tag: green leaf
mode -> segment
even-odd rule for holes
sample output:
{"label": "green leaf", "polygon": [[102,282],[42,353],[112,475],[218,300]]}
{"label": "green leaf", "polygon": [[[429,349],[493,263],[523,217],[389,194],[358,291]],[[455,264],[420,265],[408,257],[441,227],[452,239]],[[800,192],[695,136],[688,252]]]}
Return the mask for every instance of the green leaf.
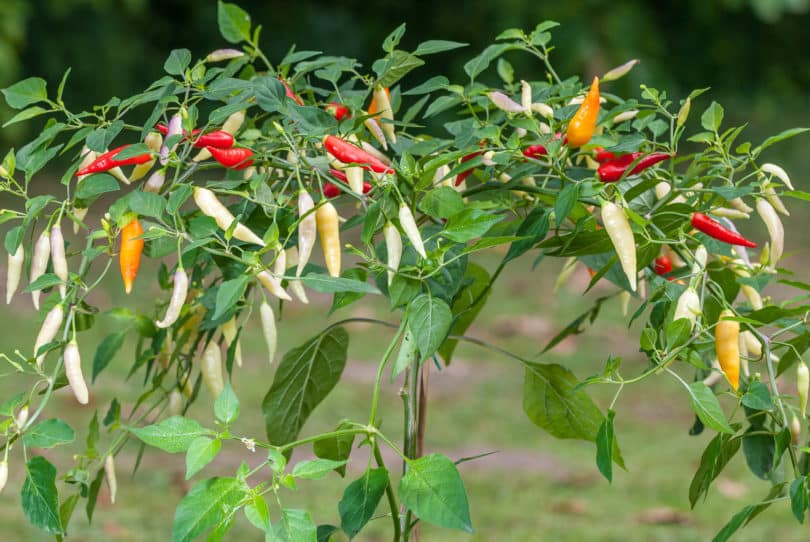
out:
{"label": "green leaf", "polygon": [[441,454],[431,454],[408,462],[407,469],[399,484],[398,491],[402,504],[409,508],[422,520],[442,527],[462,530],[468,532],[473,532],[469,511],[467,495],[460,475],[454,463],[447,457]]}
{"label": "green leaf", "polygon": [[63,534],[63,529],[58,510],[58,494],[55,482],[57,469],[42,456],[35,456],[26,463],[26,478],[22,488],[21,497],[23,510],[30,523],[36,527],[52,534]]}
{"label": "green leaf", "polygon": [[701,117],[701,125],[706,130],[716,132],[722,123],[724,115],[724,108],[718,103],[713,101],[710,105],[704,112]]}
{"label": "green leaf", "polygon": [[465,206],[462,196],[453,188],[444,186],[428,191],[419,203],[419,208],[424,212],[434,218],[447,218],[463,211]]}
{"label": "green leaf", "polygon": [[23,436],[23,442],[26,448],[52,448],[56,446],[73,442],[75,438],[75,433],[71,426],[60,419],[53,418],[41,421],[27,430]]}
{"label": "green leaf", "polygon": [[182,75],[191,62],[191,52],[187,49],[173,49],[164,64],[164,70],[171,75]]}
{"label": "green leaf", "polygon": [[527,216],[520,225],[515,235],[519,237],[527,237],[512,243],[504,259],[504,264],[518,257],[526,252],[530,249],[546,235],[549,229],[549,214],[542,206],[536,206]]}
{"label": "green leaf", "polygon": [[738,529],[744,525],[756,508],[754,505],[749,505],[733,516],[729,522],[718,532],[712,540],[712,542],[726,542]]}
{"label": "green leaf", "polygon": [[569,215],[576,204],[579,197],[579,185],[575,183],[565,185],[558,195],[555,204],[555,220],[556,224],[562,224]]}
{"label": "green leaf", "polygon": [[761,145],[754,150],[752,154],[756,158],[762,151],[771,146],[786,139],[791,138],[806,132],[810,131],[810,128],[792,128],[783,131],[776,135],[768,137]]}
{"label": "green leaf", "polygon": [[225,40],[231,43],[238,43],[242,41],[250,41],[250,36],[251,20],[249,14],[235,4],[220,1],[218,3],[217,20],[220,33]]}
{"label": "green leaf", "polygon": [[[334,468],[341,477],[345,476],[346,469],[345,464],[350,456],[355,438],[355,434],[346,434],[316,441],[313,446],[313,452],[317,457],[334,461],[343,464]],[[351,422],[343,421],[337,426],[336,431],[350,429],[352,426]]]}
{"label": "green leaf", "polygon": [[747,391],[743,396],[741,400],[744,405],[754,410],[762,411],[760,410],[773,411],[774,407],[768,387],[763,383],[759,381],[754,381],[749,386]]}
{"label": "green leaf", "polygon": [[385,468],[381,467],[376,469],[369,469],[358,479],[349,484],[345,490],[342,498],[338,504],[338,508],[341,519],[341,527],[350,539],[355,537],[362,528],[372,517],[382,497],[389,482],[388,472]]}
{"label": "green leaf", "polygon": [[446,51],[468,46],[468,43],[440,40],[428,40],[421,43],[413,53],[414,55],[419,56],[434,54]]}
{"label": "green leaf", "polygon": [[719,432],[733,434],[734,430],[730,426],[724,413],[716,397],[710,388],[700,381],[690,383],[688,389],[693,410],[704,425]]}
{"label": "green leaf", "polygon": [[314,460],[305,460],[296,464],[292,471],[292,475],[297,478],[306,479],[321,479],[332,470],[336,470],[346,465],[348,460],[336,461],[325,459],[316,459]]}
{"label": "green leaf", "polygon": [[6,88],[2,89],[2,92],[5,97],[7,104],[14,109],[22,109],[33,103],[47,100],[47,91],[46,87],[47,83],[44,79],[36,77],[31,77],[18,82]]}
{"label": "green leaf", "polygon": [[129,429],[133,434],[146,444],[160,449],[169,453],[175,453],[186,452],[193,441],[199,437],[213,435],[213,432],[203,427],[196,421],[180,416],[173,416],[158,423],[140,428]]}
{"label": "green leaf", "polygon": [[228,425],[234,422],[238,417],[240,413],[240,403],[232,387],[230,382],[226,382],[224,389],[217,397],[214,404],[214,410],[216,418],[221,422]]}
{"label": "green leaf", "polygon": [[[474,263],[468,263],[463,281],[470,283],[457,294],[452,304],[453,324],[450,330],[449,335],[463,335],[474,321],[486,303],[491,291],[489,288],[490,276],[484,268]],[[445,364],[449,365],[454,351],[458,343],[455,339],[448,338],[442,344],[438,351],[439,355],[444,359]]]}
{"label": "green leaf", "polygon": [[47,273],[42,275],[22,290],[27,293],[38,291],[58,285],[62,283],[62,281],[59,277],[52,273]]}
{"label": "green leaf", "polygon": [[209,437],[198,437],[191,442],[186,453],[186,480],[191,478],[215,458],[218,454],[221,448],[221,440],[218,438],[213,439]]}
{"label": "green leaf", "polygon": [[92,380],[94,382],[99,374],[107,367],[123,344],[126,336],[126,331],[111,334],[104,338],[97,348],[93,361]]}
{"label": "green leaf", "polygon": [[741,440],[726,434],[720,433],[713,438],[707,446],[702,455],[700,464],[690,484],[689,491],[690,504],[693,508],[700,497],[706,495],[712,482],[720,473],[740,448]]}
{"label": "green leaf", "polygon": [[[363,298],[366,293],[354,292],[336,292],[333,298],[333,302],[329,312],[331,314],[339,309],[347,306]],[[365,269],[357,268],[350,268],[345,270],[341,273],[341,277],[347,279],[365,284],[368,277],[368,273]]]}
{"label": "green leaf", "polygon": [[800,523],[804,523],[808,507],[808,501],[807,476],[802,476],[792,481],[790,488],[791,509],[794,515]]}
{"label": "green leaf", "polygon": [[119,187],[118,181],[110,175],[105,173],[94,174],[84,179],[78,185],[76,192],[76,198],[84,200],[93,198],[105,193],[117,191]]}
{"label": "green leaf", "polygon": [[419,351],[410,329],[405,329],[401,342],[397,357],[392,367],[391,378],[392,384],[398,375],[407,368],[411,366],[416,362]]}
{"label": "green leaf", "polygon": [[220,285],[216,295],[216,301],[214,314],[211,320],[217,320],[230,311],[242,297],[250,278],[246,274],[233,279],[225,281]]}
{"label": "green leaf", "polygon": [[[378,71],[379,77],[376,84],[385,87],[391,87],[408,73],[414,69],[423,65],[424,61],[417,57],[405,51],[395,50],[390,54],[389,58],[384,61],[382,71]],[[377,63],[375,61],[375,71],[377,67]]]}
{"label": "green leaf", "polygon": [[600,426],[596,436],[596,442],[597,452],[596,461],[598,469],[609,482],[612,482],[613,464],[612,453],[615,445],[614,430],[614,421],[615,413],[613,410],[609,410],[606,417]]}
{"label": "green leaf", "polygon": [[154,193],[141,191],[133,191],[130,196],[129,201],[129,205],[131,210],[141,216],[155,217],[159,219],[163,215],[166,205],[166,200],[159,195]]}
{"label": "green leaf", "polygon": [[402,92],[402,95],[414,95],[427,94],[434,91],[447,88],[449,81],[446,76],[434,76],[423,83],[406,91]]}
{"label": "green leaf", "polygon": [[337,383],[344,369],[347,357],[348,335],[343,327],[335,327],[314,337],[302,345],[288,352],[282,359],[274,376],[273,384],[264,398],[262,405],[268,439],[272,444],[281,445],[294,441],[313,409],[324,399]]}
{"label": "green leaf", "polygon": [[434,297],[424,292],[412,300],[408,308],[408,327],[413,335],[414,339],[423,359],[430,357],[435,353],[444,341],[450,330],[453,318],[451,310],[443,300]]}
{"label": "green leaf", "polygon": [[258,494],[254,496],[253,501],[246,505],[244,509],[245,515],[249,522],[258,529],[264,532],[270,528],[269,511],[266,501],[263,496]]}
{"label": "green leaf", "polygon": [[2,125],[3,128],[41,115],[50,112],[50,111],[38,106],[32,106],[18,113],[11,118]]}
{"label": "green leaf", "polygon": [[313,522],[309,513],[303,510],[289,509],[283,509],[281,521],[276,523],[273,527],[272,536],[268,539],[274,542],[317,542],[317,529]]}
{"label": "green leaf", "polygon": [[751,427],[742,438],[742,446],[747,465],[753,474],[762,479],[768,479],[774,465],[775,443],[773,435],[761,433],[761,430],[757,430]]}
{"label": "green leaf", "polygon": [[171,542],[189,542],[207,530],[222,522],[233,514],[236,506],[245,496],[245,489],[242,482],[234,478],[214,478],[198,482],[180,502],[175,512]]}
{"label": "green leaf", "polygon": [[445,228],[442,232],[443,236],[459,243],[464,243],[473,239],[484,235],[496,224],[502,220],[503,216],[479,209],[466,209],[449,218]]}
{"label": "green leaf", "polygon": [[305,286],[321,293],[327,293],[350,292],[360,293],[381,294],[380,290],[368,283],[343,277],[333,277],[329,275],[316,273],[310,273],[300,278]]}
{"label": "green leaf", "polygon": [[553,364],[526,363],[523,402],[524,411],[533,423],[558,438],[571,438],[591,441],[595,440],[604,417],[583,389],[577,389],[578,381],[572,372],[561,365]]}
{"label": "green leaf", "polygon": [[487,47],[484,51],[474,58],[469,61],[464,65],[464,69],[468,76],[473,80],[490,65],[491,62],[508,50],[516,48],[514,44],[494,44]]}

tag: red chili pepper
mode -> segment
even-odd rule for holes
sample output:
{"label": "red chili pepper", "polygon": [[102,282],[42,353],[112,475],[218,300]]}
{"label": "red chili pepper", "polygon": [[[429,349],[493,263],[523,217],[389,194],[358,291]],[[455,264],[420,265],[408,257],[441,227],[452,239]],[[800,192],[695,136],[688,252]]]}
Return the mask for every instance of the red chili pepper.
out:
{"label": "red chili pepper", "polygon": [[672,272],[673,268],[673,264],[669,256],[664,255],[655,259],[654,264],[654,271],[657,275],[662,276]]}
{"label": "red chili pepper", "polygon": [[281,78],[279,78],[285,88],[286,92],[286,96],[293,100],[299,105],[303,106],[304,104],[301,98],[296,94],[285,80]]}
{"label": "red chili pepper", "polygon": [[[470,168],[469,170],[463,171],[457,175],[455,182],[455,186],[458,186],[464,182],[473,172],[476,168]],[[462,164],[475,158],[483,153],[482,151],[476,151],[465,156],[461,158],[460,163]]]}
{"label": "red chili pepper", "polygon": [[351,118],[351,114],[349,108],[345,105],[341,104],[337,102],[331,102],[326,105],[325,109],[334,116],[335,119],[339,121],[343,120],[345,118]]}
{"label": "red chili pepper", "polygon": [[326,182],[323,186],[322,190],[324,197],[329,198],[333,198],[338,196],[341,192],[340,188],[334,184],[330,182]]}
{"label": "red chili pepper", "polygon": [[[196,148],[214,147],[223,149],[232,147],[235,142],[233,135],[223,130],[216,130],[200,136],[194,140],[193,145]],[[168,135],[168,127],[160,123],[155,126],[157,130],[164,135]],[[197,136],[202,131],[199,129],[192,130],[192,136]],[[188,138],[187,131],[185,138]]]}
{"label": "red chili pepper", "polygon": [[348,183],[347,175],[342,171],[335,169],[330,169],[330,174],[331,174],[336,178],[344,182],[344,183]]}
{"label": "red chili pepper", "polygon": [[239,148],[221,149],[214,147],[205,147],[209,151],[216,161],[225,167],[238,170],[244,169],[253,163],[252,157],[254,153],[251,149],[245,148]]}
{"label": "red chili pepper", "polygon": [[527,147],[522,151],[524,156],[531,158],[537,158],[547,155],[547,149],[542,145],[538,144]]}
{"label": "red chili pepper", "polygon": [[382,161],[356,146],[341,139],[335,136],[329,135],[324,137],[323,143],[327,151],[337,158],[340,161],[347,164],[357,164],[364,169],[373,171],[379,173],[394,173],[393,169],[382,162]]}
{"label": "red chili pepper", "polygon": [[[330,182],[326,182],[323,186],[323,195],[327,198],[333,198],[339,196],[343,191],[336,185]],[[345,174],[336,170],[329,170],[336,178],[346,182]],[[370,192],[372,188],[371,184],[367,182],[363,182],[363,194]]]}
{"label": "red chili pepper", "polygon": [[593,150],[596,152],[595,159],[597,162],[602,163],[613,161],[616,159],[616,155],[612,151],[607,151],[601,147],[597,147]]}
{"label": "red chili pepper", "polygon": [[739,234],[726,228],[716,221],[704,214],[699,212],[694,212],[691,217],[691,225],[698,230],[713,238],[726,243],[734,245],[739,245],[751,248],[756,248],[757,244],[745,238]]}
{"label": "red chili pepper", "polygon": [[[168,134],[168,126],[162,123],[155,124],[155,128],[164,136]],[[200,133],[202,131],[199,129],[195,129],[192,131],[192,135],[196,135]]]}
{"label": "red chili pepper", "polygon": [[116,148],[101,155],[86,167],[81,169],[76,172],[76,176],[81,176],[108,171],[116,167],[146,163],[152,159],[151,153],[147,153],[123,159],[117,160],[112,158],[128,147],[129,143]]}
{"label": "red chili pepper", "polygon": [[636,160],[640,159],[627,175],[636,174],[662,161],[669,159],[672,155],[665,153],[654,153],[644,156],[643,153],[637,152],[621,156],[611,161],[605,162],[598,168],[597,172],[599,177],[602,182],[614,182],[619,180],[625,173],[630,165]]}

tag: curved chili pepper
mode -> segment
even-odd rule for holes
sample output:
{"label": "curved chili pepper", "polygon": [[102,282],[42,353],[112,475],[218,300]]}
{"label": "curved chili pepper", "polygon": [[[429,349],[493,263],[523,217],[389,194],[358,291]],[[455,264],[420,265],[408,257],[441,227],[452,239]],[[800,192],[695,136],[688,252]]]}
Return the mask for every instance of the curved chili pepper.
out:
{"label": "curved chili pepper", "polygon": [[394,169],[386,165],[380,160],[362,149],[335,136],[329,135],[324,137],[323,142],[326,150],[342,162],[348,164],[354,163],[367,170],[371,170],[378,173],[385,173],[390,174],[394,173]]}
{"label": "curved chili pepper", "polygon": [[[621,156],[610,161],[605,162],[599,167],[597,171],[600,181],[605,182],[613,182],[617,181],[626,175],[630,175],[637,174],[646,169],[671,157],[669,153],[652,153],[646,156],[639,152],[635,152]],[[639,160],[629,172],[628,169],[632,163]]]}
{"label": "curved chili pepper", "polygon": [[[168,135],[169,130],[167,125],[162,123],[159,123],[155,125],[155,129],[157,129],[161,134],[165,136]],[[192,135],[197,135],[202,131],[199,129],[196,129],[192,130]],[[187,135],[187,132],[184,134]]]}
{"label": "curved chili pepper", "polygon": [[116,167],[129,165],[142,164],[147,162],[152,159],[151,153],[147,153],[123,159],[115,160],[114,157],[130,145],[126,144],[105,153],[104,153],[86,167],[78,170],[75,175],[80,176],[98,173],[105,172]]}
{"label": "curved chili pepper", "polygon": [[739,344],[740,324],[738,321],[727,320],[726,318],[735,316],[730,310],[723,310],[720,315],[718,322],[715,328],[715,347],[718,360],[722,371],[732,387],[735,391],[739,388],[740,356]]}
{"label": "curved chili pepper", "polygon": [[[330,199],[338,196],[343,192],[339,187],[332,183],[331,182],[324,183],[322,192],[325,197]],[[371,184],[367,182],[363,182],[363,194],[369,193],[372,188]]]}
{"label": "curved chili pepper", "polygon": [[594,77],[592,84],[588,92],[580,106],[569,123],[566,135],[569,144],[574,147],[579,147],[584,145],[590,141],[594,133],[600,108],[599,77]]}
{"label": "curved chili pepper", "polygon": [[325,107],[326,111],[332,114],[336,120],[340,121],[346,118],[351,118],[351,114],[349,109],[346,105],[336,102],[329,102]]}
{"label": "curved chili pepper", "polygon": [[136,217],[121,230],[121,245],[119,259],[121,273],[127,295],[131,292],[133,284],[138,272],[142,252],[144,245],[144,240],[140,237],[143,233],[143,229],[141,224]]}
{"label": "curved chili pepper", "polygon": [[295,101],[298,105],[302,106],[304,105],[302,99],[296,94],[285,80],[279,77],[279,80],[285,88],[285,95]]}
{"label": "curved chili pepper", "polygon": [[252,157],[254,153],[251,149],[245,148],[236,148],[222,149],[214,147],[205,147],[218,163],[227,168],[239,170],[245,169],[253,163]]}
{"label": "curved chili pepper", "polygon": [[739,245],[751,248],[756,248],[757,244],[745,238],[739,234],[724,227],[718,222],[704,214],[699,212],[694,212],[691,217],[691,225],[698,230],[715,239],[733,245]]}
{"label": "curved chili pepper", "polygon": [[522,151],[523,155],[529,158],[538,158],[541,156],[547,155],[547,150],[541,143],[536,145],[532,145],[527,147]]}
{"label": "curved chili pepper", "polygon": [[[469,170],[463,171],[456,176],[455,187],[461,185],[473,172],[476,168],[470,168]],[[483,151],[477,151],[464,156],[461,158],[460,163],[462,164],[475,158],[483,153]]]}
{"label": "curved chili pepper", "polygon": [[616,155],[612,152],[608,151],[601,147],[597,147],[593,150],[596,152],[595,156],[595,160],[601,164],[612,161],[616,159]]}
{"label": "curved chili pepper", "polygon": [[330,174],[331,174],[337,179],[345,183],[348,183],[348,179],[346,174],[344,172],[337,169],[331,168],[330,170]]}
{"label": "curved chili pepper", "polygon": [[[232,134],[225,130],[216,130],[200,135],[201,130],[196,129],[192,131],[192,136],[197,136],[192,143],[195,148],[213,147],[223,149],[231,148],[234,144],[235,140]],[[168,127],[163,124],[157,124],[155,128],[165,136],[168,132]],[[185,132],[185,138],[188,139],[188,132]]]}

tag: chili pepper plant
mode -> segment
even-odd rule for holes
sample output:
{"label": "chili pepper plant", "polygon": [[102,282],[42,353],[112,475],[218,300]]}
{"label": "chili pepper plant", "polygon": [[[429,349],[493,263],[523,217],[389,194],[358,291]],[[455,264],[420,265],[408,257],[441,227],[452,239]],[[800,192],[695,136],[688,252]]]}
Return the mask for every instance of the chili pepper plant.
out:
{"label": "chili pepper plant", "polygon": [[[791,129],[758,142],[743,141],[743,127],[724,123],[724,108],[698,89],[680,100],[647,85],[632,97],[617,96],[611,84],[635,66],[634,60],[597,78],[555,72],[551,41],[556,22],[542,22],[529,32],[510,28],[464,65],[465,78],[419,77],[428,60],[465,44],[435,39],[404,49],[404,25],[384,39],[381,58],[366,66],[351,58],[291,49],[284,57],[271,59],[260,49],[261,28],[236,4],[218,3],[219,30],[228,46],[196,61],[187,49],[170,51],[161,77],[142,92],[79,113],[62,100],[69,73],[54,88],[34,76],[2,90],[5,101],[18,112],[6,125],[38,119],[45,124],[34,140],[5,154],[0,172],[8,301],[31,300],[44,319],[37,341],[5,335],[0,360],[18,392],[0,403],[0,488],[21,493],[21,510],[33,525],[62,539],[83,508],[91,518],[105,476],[115,498],[115,456],[125,448],[141,454],[185,454],[188,477],[196,480],[175,511],[171,540],[222,539],[241,513],[269,540],[324,541],[339,532],[355,537],[381,506],[393,540],[412,540],[422,522],[472,532],[475,528],[457,458],[423,451],[426,371],[453,363],[457,344],[468,341],[525,373],[521,407],[533,424],[555,437],[593,442],[596,469],[608,480],[626,467],[614,421],[622,412],[622,390],[654,379],[673,379],[696,416],[691,433],[713,433],[687,491],[695,507],[733,456],[744,454],[753,476],[770,480],[772,489],[729,517],[715,540],[725,540],[769,506],[789,506],[800,524],[807,517],[810,461],[805,419],[808,373],[802,358],[809,346],[807,275],[789,267],[779,213],[789,211],[782,197],[805,206],[810,194],[795,189],[785,169],[762,161],[766,149],[807,129]],[[593,270],[586,292],[599,282],[605,294],[532,357],[523,357],[467,334],[503,271],[518,258],[534,258],[536,274],[563,267],[560,283],[577,265]],[[614,297],[637,328],[642,371],[608,355],[583,376],[544,360],[546,352],[599,316],[601,305]],[[351,342],[384,339],[366,418],[333,420],[334,430],[317,434],[305,422],[341,379]],[[391,311],[374,332],[353,330],[360,319],[343,315],[297,345],[276,332],[285,305],[308,303],[313,292],[331,295],[337,317],[363,296],[385,296]],[[85,381],[91,358],[94,381],[113,361],[131,359],[129,386],[141,381],[142,393],[133,404],[110,403],[88,411],[86,439],[58,415],[53,393],[68,387],[79,404],[91,404],[97,385]],[[370,458],[336,504],[340,523],[327,525],[316,513],[284,506],[297,480],[344,475],[358,448],[368,448]],[[239,338],[250,320],[259,321],[268,349],[264,398],[241,396],[230,380],[243,362]],[[157,297],[150,310],[92,304],[91,292],[120,268],[122,289]],[[206,467],[223,449],[263,459],[255,468],[239,467],[228,477],[206,475]],[[381,382],[401,381],[405,426],[398,432],[400,413],[380,409]],[[250,435],[240,425],[240,405],[261,407],[266,431]],[[112,317],[120,328],[96,345],[83,338],[84,330]],[[45,168],[64,168],[58,183],[34,191],[34,179]],[[533,68],[517,77],[504,54],[531,56]],[[62,473],[39,451],[48,447],[74,464]],[[597,385],[614,391],[612,402],[597,405],[589,395]],[[197,401],[213,411],[211,418],[193,419],[187,409]],[[119,351],[127,335],[138,339],[134,355]],[[21,488],[6,484],[9,472],[25,472]],[[501,254],[494,270],[481,263],[493,253]],[[300,450],[316,458],[297,460]]]}

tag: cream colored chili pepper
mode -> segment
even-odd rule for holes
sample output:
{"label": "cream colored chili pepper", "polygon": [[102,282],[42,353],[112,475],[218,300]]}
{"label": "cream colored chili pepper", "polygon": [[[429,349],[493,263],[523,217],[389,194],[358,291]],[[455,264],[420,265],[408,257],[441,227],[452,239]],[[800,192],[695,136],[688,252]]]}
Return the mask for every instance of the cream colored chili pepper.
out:
{"label": "cream colored chili pepper", "polygon": [[157,328],[167,328],[176,322],[180,314],[186,299],[188,290],[188,277],[182,267],[178,267],[174,274],[173,280],[174,284],[170,301],[163,319],[156,322]]}
{"label": "cream colored chili pepper", "polygon": [[784,228],[782,223],[772,205],[767,200],[759,198],[756,204],[757,211],[766,226],[771,240],[770,247],[770,261],[771,265],[775,265],[780,259],[783,253],[784,239]]}
{"label": "cream colored chili pepper", "polygon": [[421,236],[410,208],[403,203],[399,206],[398,216],[400,224],[404,232],[416,251],[422,258],[426,258],[426,253]]}
{"label": "cream colored chili pepper", "polygon": [[701,312],[701,308],[700,299],[695,289],[689,286],[681,295],[678,299],[673,317],[673,322],[684,317],[690,322],[690,330],[694,329],[697,317]]}
{"label": "cream colored chili pepper", "polygon": [[806,364],[802,361],[800,361],[797,366],[796,378],[797,388],[797,393],[799,400],[799,410],[803,418],[805,418],[808,399],[808,392],[810,392],[810,370]]}
{"label": "cream colored chili pepper", "polygon": [[763,172],[768,173],[776,177],[790,190],[794,190],[792,183],[788,175],[784,169],[779,166],[775,164],[770,163],[762,164],[761,169]]}
{"label": "cream colored chili pepper", "polygon": [[116,498],[118,485],[117,484],[117,480],[114,460],[114,456],[112,454],[108,454],[105,459],[104,464],[105,479],[110,492],[110,500],[114,505]]}
{"label": "cream colored chili pepper", "polygon": [[739,385],[740,363],[740,353],[739,344],[740,326],[739,322],[725,319],[734,316],[734,313],[727,309],[721,312],[718,322],[715,328],[715,347],[719,363],[723,372],[733,389],[737,391]]}
{"label": "cream colored chili pepper", "polygon": [[[233,317],[222,325],[222,333],[228,348],[230,348],[236,338],[237,334],[236,318]],[[234,355],[234,362],[239,367],[243,367],[243,362],[241,348],[241,344],[237,342]]]}
{"label": "cream colored chili pepper", "polygon": [[609,236],[615,249],[622,267],[629,282],[631,291],[636,291],[637,284],[636,246],[632,230],[628,221],[622,208],[611,202],[605,201],[602,205],[602,216],[605,229]]}
{"label": "cream colored chili pepper", "polygon": [[381,120],[380,124],[386,139],[393,144],[397,142],[395,131],[395,127],[393,123],[394,118],[389,96],[387,90],[381,86],[376,86],[373,93],[373,98],[376,104],[377,111]]}
{"label": "cream colored chili pepper", "polygon": [[521,105],[524,113],[528,116],[532,116],[532,90],[530,84],[524,80],[521,80]]}
{"label": "cream colored chili pepper", "polygon": [[75,338],[69,342],[64,351],[64,366],[67,379],[70,386],[77,401],[81,404],[87,404],[89,400],[89,394],[82,370],[81,365],[81,360],[76,340]]}
{"label": "cream colored chili pepper", "polygon": [[[35,282],[38,278],[42,276],[47,268],[50,257],[51,245],[49,232],[43,231],[35,244],[31,263],[30,278],[31,283]],[[32,299],[35,309],[39,309],[40,290],[36,290],[32,292]]]}
{"label": "cream colored chili pepper", "polygon": [[222,371],[222,364],[220,346],[213,340],[211,340],[204,351],[201,370],[203,381],[211,394],[215,400],[224,388],[224,383]]}
{"label": "cream colored chili pepper", "polygon": [[300,277],[311,256],[312,251],[315,243],[317,226],[314,210],[314,203],[309,193],[302,189],[299,193],[298,198],[299,224],[298,222],[298,260],[296,268],[296,277]]}
{"label": "cream colored chili pepper", "polygon": [[[149,172],[156,162],[156,159],[152,159],[147,162],[135,165],[129,177],[130,182],[136,181],[144,177]],[[160,151],[163,143],[163,139],[161,134],[157,132],[149,132],[146,136],[144,141],[146,145],[152,152],[157,153]]]}
{"label": "cream colored chili pepper", "polygon": [[[235,219],[228,209],[219,200],[211,190],[199,187],[193,188],[193,195],[195,202],[202,212],[208,216],[214,218],[218,226],[222,229],[227,231]],[[237,223],[233,231],[233,237],[242,241],[255,244],[264,247],[265,245],[262,239],[241,223]]]}
{"label": "cream colored chili pepper", "polygon": [[6,277],[6,303],[10,304],[12,298],[18,287],[22,272],[22,267],[24,263],[24,248],[21,243],[13,254],[9,253],[8,258],[8,263]]}
{"label": "cream colored chili pepper", "polygon": [[768,201],[774,208],[778,212],[786,216],[791,216],[784,204],[775,191],[771,182],[767,182],[762,185],[763,194]]}
{"label": "cream colored chili pepper", "polygon": [[183,395],[176,389],[174,389],[169,393],[167,411],[170,416],[177,416],[182,415],[183,409]]}
{"label": "cream colored chili pepper", "polygon": [[143,192],[159,193],[165,182],[165,169],[159,169],[152,174],[146,182],[143,187]]}
{"label": "cream colored chili pepper", "polygon": [[34,348],[34,354],[36,358],[37,367],[42,368],[43,361],[46,354],[36,355],[41,347],[53,341],[61,327],[64,317],[64,308],[60,305],[56,305],[48,312],[36,338]]}
{"label": "cream colored chili pepper", "polygon": [[327,269],[331,277],[339,277],[341,269],[341,256],[342,254],[339,233],[339,221],[337,211],[330,201],[320,204],[316,211],[316,224]]}
{"label": "cream colored chili pepper", "polygon": [[387,222],[383,229],[387,255],[387,269],[388,285],[390,286],[394,276],[399,267],[402,253],[402,240],[399,231],[391,222]]}
{"label": "cream colored chili pepper", "polygon": [[62,298],[65,298],[68,276],[67,263],[65,253],[65,244],[60,225],[56,224],[51,229],[50,235],[51,253],[51,258],[54,274],[60,279],[59,290]]}
{"label": "cream colored chili pepper", "polygon": [[268,355],[269,363],[272,364],[275,357],[277,345],[277,332],[274,313],[270,305],[265,301],[263,301],[259,309],[263,334],[268,350]]}
{"label": "cream colored chili pepper", "polygon": [[1,494],[7,483],[8,479],[9,469],[7,460],[0,460],[0,492]]}

